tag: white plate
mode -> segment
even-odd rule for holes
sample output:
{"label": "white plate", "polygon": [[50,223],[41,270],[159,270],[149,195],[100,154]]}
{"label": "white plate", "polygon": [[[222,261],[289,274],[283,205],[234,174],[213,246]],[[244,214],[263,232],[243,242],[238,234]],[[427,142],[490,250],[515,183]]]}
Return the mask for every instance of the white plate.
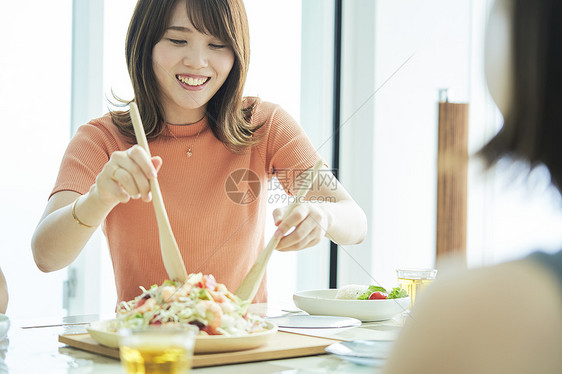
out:
{"label": "white plate", "polygon": [[300,315],[291,315],[287,316],[266,318],[266,320],[272,322],[282,328],[309,328],[313,329],[324,328],[333,328],[356,327],[361,325],[361,323],[358,319],[346,317],[324,316]]}
{"label": "white plate", "polygon": [[389,354],[394,342],[388,341],[364,340],[359,340],[355,341],[348,341],[335,343],[325,348],[326,352],[336,355],[342,359],[362,365],[373,366],[383,366]]}
{"label": "white plate", "polygon": [[407,310],[410,304],[410,297],[395,299],[369,300],[344,300],[335,298],[338,289],[320,289],[316,290],[301,291],[294,294],[293,299],[296,306],[301,309],[312,315],[340,316],[356,318],[364,322],[371,321],[378,321],[387,320]]}
{"label": "white plate", "polygon": [[[277,326],[270,322],[266,322],[267,326],[267,330],[263,332],[259,332],[244,336],[224,336],[220,335],[206,336],[196,336],[194,353],[205,353],[226,352],[244,350],[258,347],[265,344],[277,331]],[[107,331],[107,326],[110,320],[92,322],[87,330],[91,337],[99,344],[113,348],[119,348],[118,334],[113,332]]]}

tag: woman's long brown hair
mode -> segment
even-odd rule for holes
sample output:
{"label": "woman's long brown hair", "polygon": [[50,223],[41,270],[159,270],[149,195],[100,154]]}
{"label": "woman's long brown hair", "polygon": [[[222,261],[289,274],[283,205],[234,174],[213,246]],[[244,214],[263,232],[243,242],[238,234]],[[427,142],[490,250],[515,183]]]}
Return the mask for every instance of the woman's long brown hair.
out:
{"label": "woman's long brown hair", "polygon": [[562,23],[562,2],[558,0],[513,0],[513,21],[512,26],[514,62],[513,84],[514,88],[511,93],[511,110],[504,114],[504,123],[501,129],[479,152],[490,167],[503,157],[526,162],[531,169],[539,165],[545,165],[549,170],[552,182],[561,192],[562,184]]}
{"label": "woman's long brown hair", "polygon": [[[138,106],[148,140],[154,139],[159,136],[165,128],[165,116],[160,98],[161,92],[153,69],[152,52],[153,48],[162,38],[169,24],[172,11],[178,1],[185,1],[187,14],[194,27],[199,31],[216,37],[230,46],[234,54],[234,64],[225,82],[207,104],[206,113],[209,125],[215,137],[236,153],[260,140],[252,135],[260,126],[251,126],[250,120],[254,105],[243,107],[242,96],[249,66],[249,32],[246,14],[242,0],[139,0],[134,11],[129,27],[126,40],[126,61],[135,96],[134,100]],[[121,132],[134,141],[134,131],[128,111],[111,111],[112,119]],[[132,102],[115,97],[118,102],[124,106]]]}

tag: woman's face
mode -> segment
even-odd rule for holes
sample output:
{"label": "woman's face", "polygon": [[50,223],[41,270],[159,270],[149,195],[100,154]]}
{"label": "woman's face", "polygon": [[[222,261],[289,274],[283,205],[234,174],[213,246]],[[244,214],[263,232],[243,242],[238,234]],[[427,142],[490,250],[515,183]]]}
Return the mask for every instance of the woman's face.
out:
{"label": "woman's face", "polygon": [[512,80],[513,74],[513,62],[511,22],[512,18],[512,6],[510,0],[497,0],[492,8],[486,32],[485,55],[485,71],[488,88],[493,98],[501,112],[505,115],[510,110],[510,94],[513,88]]}
{"label": "woman's face", "polygon": [[153,69],[160,88],[161,100],[164,110],[164,116],[167,123],[179,124],[195,122],[203,117],[207,104],[223,84],[227,78],[233,66],[234,60],[234,54],[230,46],[213,36],[203,34],[197,31],[187,17],[184,1],[178,1],[173,10],[169,26],[161,40],[153,47]]}

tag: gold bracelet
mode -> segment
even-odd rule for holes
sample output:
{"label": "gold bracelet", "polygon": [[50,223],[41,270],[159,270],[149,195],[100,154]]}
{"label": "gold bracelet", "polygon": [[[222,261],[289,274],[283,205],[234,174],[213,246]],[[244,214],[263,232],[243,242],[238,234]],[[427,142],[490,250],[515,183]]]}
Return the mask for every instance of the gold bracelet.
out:
{"label": "gold bracelet", "polygon": [[84,223],[77,217],[75,209],[78,201],[82,196],[81,194],[74,202],[72,206],[72,215],[75,221],[80,225],[87,228],[93,228],[97,226],[94,226],[88,225]]}

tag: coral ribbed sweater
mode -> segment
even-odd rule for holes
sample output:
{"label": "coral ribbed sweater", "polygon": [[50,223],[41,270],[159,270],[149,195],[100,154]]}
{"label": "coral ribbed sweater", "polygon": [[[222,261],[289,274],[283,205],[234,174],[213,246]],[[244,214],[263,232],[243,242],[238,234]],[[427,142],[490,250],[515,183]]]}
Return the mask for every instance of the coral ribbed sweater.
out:
{"label": "coral ribbed sweater", "polygon": [[[188,126],[168,125],[169,131],[149,144],[153,156],[159,155],[163,160],[158,178],[170,222],[188,272],[201,272],[214,275],[219,283],[224,283],[232,292],[236,289],[264,246],[264,231],[266,212],[268,181],[272,176],[277,176],[287,192],[300,171],[310,168],[319,157],[303,130],[286,112],[276,105],[258,101],[252,119],[253,124],[266,123],[259,131],[264,133],[262,142],[242,154],[234,154],[215,138],[205,119]],[[129,203],[117,205],[106,218],[103,228],[107,238],[114,270],[118,301],[129,300],[140,294],[139,286],[149,287],[163,282],[167,277],[161,258],[157,225],[152,204],[132,199]],[[121,135],[107,114],[80,127],[68,146],[52,193],[64,190],[70,190],[85,194],[113,152],[131,147],[130,140]],[[252,171],[259,179],[259,194],[254,201],[250,194],[243,203],[235,188],[243,192],[248,190],[247,183],[233,184],[240,178],[229,179],[232,173],[239,169]],[[267,298],[263,282],[254,301],[263,302]],[[191,146],[193,153],[191,157],[186,156],[186,149]]]}

